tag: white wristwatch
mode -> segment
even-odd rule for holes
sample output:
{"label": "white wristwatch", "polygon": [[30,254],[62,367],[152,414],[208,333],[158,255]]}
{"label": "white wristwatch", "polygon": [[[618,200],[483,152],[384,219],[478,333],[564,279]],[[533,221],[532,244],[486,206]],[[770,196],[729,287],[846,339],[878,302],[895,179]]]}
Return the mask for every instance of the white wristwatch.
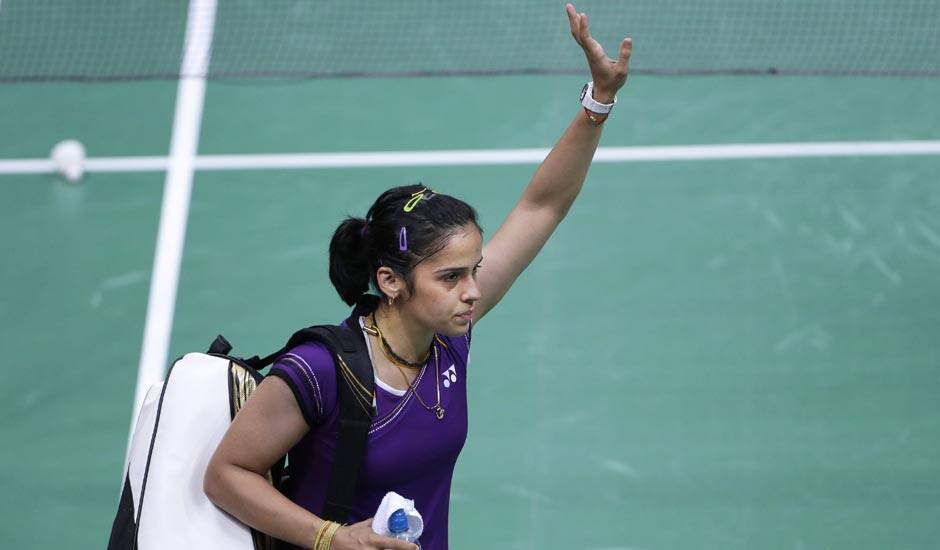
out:
{"label": "white wristwatch", "polygon": [[594,100],[593,95],[593,81],[584,85],[581,92],[581,105],[591,112],[598,114],[608,114],[617,102],[617,97],[615,96],[612,103],[608,104],[600,103]]}

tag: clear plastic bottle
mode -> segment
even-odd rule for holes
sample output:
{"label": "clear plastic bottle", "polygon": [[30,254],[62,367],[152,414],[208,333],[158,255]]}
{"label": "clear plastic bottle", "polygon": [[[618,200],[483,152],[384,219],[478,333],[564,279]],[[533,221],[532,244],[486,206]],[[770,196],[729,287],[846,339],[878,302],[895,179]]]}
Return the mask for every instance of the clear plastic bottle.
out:
{"label": "clear plastic bottle", "polygon": [[400,508],[396,510],[389,516],[388,523],[388,530],[392,538],[417,544],[420,550],[420,544],[417,537],[409,528],[408,520],[404,510]]}

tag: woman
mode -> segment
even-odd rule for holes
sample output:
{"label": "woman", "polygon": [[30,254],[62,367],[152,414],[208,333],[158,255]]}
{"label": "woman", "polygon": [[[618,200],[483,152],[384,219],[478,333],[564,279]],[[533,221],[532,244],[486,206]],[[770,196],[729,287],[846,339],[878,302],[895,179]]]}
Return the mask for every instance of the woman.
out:
{"label": "woman", "polygon": [[[233,422],[211,460],[204,481],[205,491],[213,502],[247,524],[279,539],[308,549],[316,543],[334,550],[369,549],[412,550],[416,545],[372,533],[370,519],[385,492],[393,490],[414,500],[426,523],[420,542],[425,550],[446,550],[449,494],[453,469],[467,433],[465,377],[472,328],[497,304],[560,223],[580,191],[615,95],[626,81],[632,44],[629,38],[621,43],[618,59],[612,61],[589,33],[587,16],[568,4],[566,8],[573,37],[586,53],[594,85],[581,92],[583,107],[534,175],[523,196],[485,247],[474,209],[461,201],[418,185],[391,189],[378,198],[364,219],[348,218],[337,229],[330,244],[330,278],[344,302],[357,305],[346,324],[364,332],[375,373],[377,415],[373,421],[357,487],[357,499],[351,519],[363,521],[344,527],[321,519],[314,513],[322,508],[336,436],[336,377],[331,356],[321,344],[302,344],[278,360],[267,377]],[[282,493],[270,486],[263,475],[272,464],[290,450],[293,475]],[[333,537],[328,547],[323,544],[324,537]],[[380,297],[367,295],[370,286]]]}

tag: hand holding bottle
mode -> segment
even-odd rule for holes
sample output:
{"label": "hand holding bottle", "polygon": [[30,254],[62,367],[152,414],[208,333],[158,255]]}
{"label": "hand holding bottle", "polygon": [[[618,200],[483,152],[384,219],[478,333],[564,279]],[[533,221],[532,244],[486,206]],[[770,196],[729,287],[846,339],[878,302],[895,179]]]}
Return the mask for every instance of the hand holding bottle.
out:
{"label": "hand holding bottle", "polygon": [[372,517],[361,522],[341,528],[337,531],[332,541],[331,550],[420,550],[419,546],[414,543],[377,534],[372,529]]}

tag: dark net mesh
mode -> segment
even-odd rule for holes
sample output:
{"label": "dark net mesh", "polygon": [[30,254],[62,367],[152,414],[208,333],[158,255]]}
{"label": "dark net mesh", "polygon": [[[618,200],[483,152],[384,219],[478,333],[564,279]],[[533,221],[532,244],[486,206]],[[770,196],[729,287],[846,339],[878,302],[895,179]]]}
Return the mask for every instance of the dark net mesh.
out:
{"label": "dark net mesh", "polygon": [[[209,78],[224,78],[543,73],[586,73],[581,53],[569,35],[562,1],[552,0],[473,1],[411,0],[222,0],[217,7]],[[576,3],[578,9],[589,13],[593,35],[611,51],[625,35],[633,36],[635,46],[632,68],[635,73],[733,73],[850,74],[940,76],[940,1],[931,0],[594,0]],[[178,77],[189,3],[183,0],[0,0],[0,79],[7,81],[85,79],[137,79]]]}

